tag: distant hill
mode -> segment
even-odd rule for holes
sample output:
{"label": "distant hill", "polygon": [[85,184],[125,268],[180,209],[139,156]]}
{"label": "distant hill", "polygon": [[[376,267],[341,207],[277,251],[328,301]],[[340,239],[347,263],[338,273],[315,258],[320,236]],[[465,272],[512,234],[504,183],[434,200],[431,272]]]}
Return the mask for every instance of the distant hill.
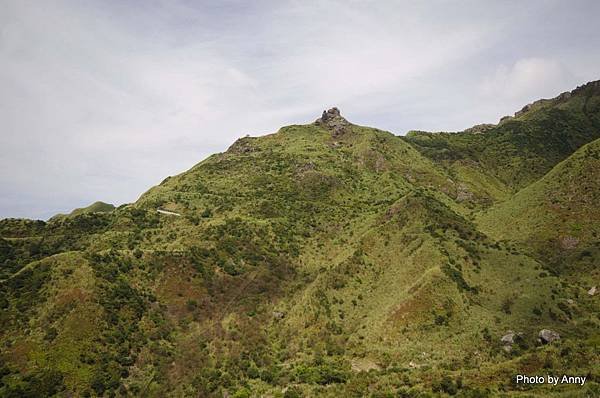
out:
{"label": "distant hill", "polygon": [[87,207],[83,208],[78,208],[72,211],[69,215],[71,216],[75,216],[86,213],[97,213],[95,212],[101,213],[110,212],[114,210],[115,206],[111,204],[106,203],[98,201]]}
{"label": "distant hill", "polygon": [[[0,220],[0,396],[112,396],[293,397],[556,396],[595,396],[600,390],[600,366],[597,355],[600,305],[593,286],[598,282],[600,212],[600,82],[592,82],[555,98],[535,102],[496,125],[479,125],[460,133],[412,133],[405,137],[348,122],[336,107],[324,112],[314,123],[283,127],[272,135],[240,138],[227,149],[148,190],[134,203],[117,208],[100,202],[46,222],[17,219]],[[515,374],[587,375],[585,386],[516,386]]]}
{"label": "distant hill", "polygon": [[409,132],[405,138],[427,157],[448,168],[452,173],[482,175],[486,178],[492,178],[515,192],[540,178],[559,162],[569,156],[579,147],[600,137],[600,81],[595,81],[549,100],[540,100],[526,106],[513,117],[503,118],[498,125],[482,125],[457,133],[441,133]]}
{"label": "distant hill", "polygon": [[77,208],[67,215],[63,214],[58,214],[52,217],[54,219],[65,217],[72,217],[88,213],[105,213],[113,211],[116,207],[114,205],[102,202],[103,201],[98,201],[86,207],[82,208]]}

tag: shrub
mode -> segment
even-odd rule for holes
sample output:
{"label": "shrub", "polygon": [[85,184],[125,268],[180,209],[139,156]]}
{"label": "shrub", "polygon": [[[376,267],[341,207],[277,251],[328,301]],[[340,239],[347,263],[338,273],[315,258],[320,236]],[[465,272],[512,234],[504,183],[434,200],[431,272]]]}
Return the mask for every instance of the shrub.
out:
{"label": "shrub", "polygon": [[511,309],[514,302],[511,298],[506,298],[503,302],[501,306],[502,311],[506,313],[507,314],[511,314]]}
{"label": "shrub", "polygon": [[302,393],[300,389],[298,387],[292,386],[294,387],[289,387],[285,392],[283,396],[285,398],[300,398],[302,397]]}
{"label": "shrub", "polygon": [[335,383],[344,383],[348,378],[348,374],[342,369],[340,367],[330,363],[327,363],[316,366],[311,366],[301,365],[297,367],[295,371],[296,377],[299,381],[304,383],[325,385]]}

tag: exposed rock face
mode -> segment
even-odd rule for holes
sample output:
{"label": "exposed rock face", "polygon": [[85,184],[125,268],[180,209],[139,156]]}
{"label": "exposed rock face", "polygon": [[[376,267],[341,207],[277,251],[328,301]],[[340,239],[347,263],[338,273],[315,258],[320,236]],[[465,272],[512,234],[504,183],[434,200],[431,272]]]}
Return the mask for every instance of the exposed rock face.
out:
{"label": "exposed rock face", "polygon": [[572,95],[576,94],[580,92],[588,91],[590,95],[591,94],[599,93],[600,91],[600,80],[596,80],[598,81],[592,81],[580,86],[573,90],[571,92]]}
{"label": "exposed rock face", "polygon": [[459,183],[457,189],[456,200],[459,202],[472,200],[474,196],[472,192],[470,192],[468,188],[465,184],[461,183]]}
{"label": "exposed rock face", "polygon": [[253,137],[246,136],[235,141],[227,150],[228,153],[247,154],[253,152],[257,150],[252,143]]}
{"label": "exposed rock face", "polygon": [[572,95],[571,92],[564,92],[555,98],[558,100],[563,101],[568,99],[571,98]]}
{"label": "exposed rock face", "polygon": [[338,108],[334,107],[326,111],[323,111],[321,118],[317,119],[315,123],[324,127],[332,131],[332,136],[335,138],[339,137],[351,130],[351,125],[346,119],[342,117]]}
{"label": "exposed rock face", "polygon": [[493,124],[479,124],[471,127],[463,131],[465,133],[481,134],[487,132],[497,126]]}
{"label": "exposed rock face", "polygon": [[341,118],[341,115],[339,110],[337,107],[333,107],[326,111],[324,111],[320,120],[324,123],[327,123],[328,121],[333,120],[337,118]]}
{"label": "exposed rock face", "polygon": [[560,335],[556,332],[548,329],[544,329],[539,332],[539,338],[542,343],[547,344],[552,342],[556,340],[560,340]]}
{"label": "exposed rock face", "polygon": [[535,103],[525,105],[520,111],[515,112],[514,117],[518,117],[528,112],[532,107]]}

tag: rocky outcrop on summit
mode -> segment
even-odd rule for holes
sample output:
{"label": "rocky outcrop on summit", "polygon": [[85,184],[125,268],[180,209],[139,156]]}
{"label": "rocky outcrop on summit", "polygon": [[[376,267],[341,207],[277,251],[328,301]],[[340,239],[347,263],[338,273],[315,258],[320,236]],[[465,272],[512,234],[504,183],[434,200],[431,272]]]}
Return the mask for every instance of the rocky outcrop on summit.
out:
{"label": "rocky outcrop on summit", "polygon": [[335,138],[339,137],[346,133],[351,131],[351,125],[346,119],[342,117],[338,108],[334,107],[326,111],[323,111],[321,118],[317,119],[315,123],[324,127],[332,131],[332,136]]}

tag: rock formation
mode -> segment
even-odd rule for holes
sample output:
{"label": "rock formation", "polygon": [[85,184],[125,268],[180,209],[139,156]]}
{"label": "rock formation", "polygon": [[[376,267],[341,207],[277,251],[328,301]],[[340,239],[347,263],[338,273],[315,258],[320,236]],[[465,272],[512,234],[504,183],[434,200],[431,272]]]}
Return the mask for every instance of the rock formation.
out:
{"label": "rock formation", "polygon": [[332,137],[337,138],[351,131],[351,125],[346,119],[342,117],[338,108],[334,107],[326,111],[323,111],[321,118],[317,119],[315,123],[322,126],[327,129],[332,131]]}
{"label": "rock formation", "polygon": [[544,329],[539,332],[539,338],[542,343],[547,344],[552,342],[556,340],[560,340],[560,335],[556,332],[552,330],[546,329]]}

